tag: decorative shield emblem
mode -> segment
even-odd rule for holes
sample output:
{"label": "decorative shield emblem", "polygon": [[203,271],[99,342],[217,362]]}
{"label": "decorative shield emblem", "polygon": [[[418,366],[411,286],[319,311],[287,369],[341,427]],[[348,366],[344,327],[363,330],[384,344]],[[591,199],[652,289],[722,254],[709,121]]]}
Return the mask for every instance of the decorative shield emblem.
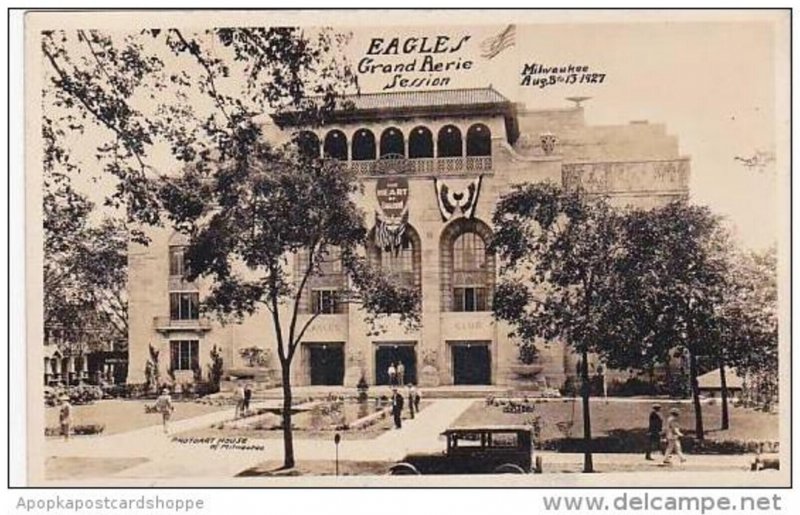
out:
{"label": "decorative shield emblem", "polygon": [[408,198],[409,190],[408,180],[404,177],[382,177],[377,180],[376,189],[376,196],[381,210],[385,217],[392,219],[400,218],[405,210]]}

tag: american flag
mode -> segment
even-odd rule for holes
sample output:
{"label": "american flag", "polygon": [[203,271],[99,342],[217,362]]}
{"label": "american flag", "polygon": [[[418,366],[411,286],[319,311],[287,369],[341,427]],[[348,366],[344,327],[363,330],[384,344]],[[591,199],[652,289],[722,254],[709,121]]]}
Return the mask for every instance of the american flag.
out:
{"label": "american flag", "polygon": [[516,26],[512,23],[500,33],[497,35],[486,39],[480,44],[481,56],[486,59],[492,59],[504,50],[515,45],[516,33]]}
{"label": "american flag", "polygon": [[375,242],[378,247],[386,251],[393,252],[396,256],[402,247],[406,228],[408,221],[408,210],[407,207],[399,218],[391,219],[386,219],[377,212],[375,214],[376,223],[375,236]]}

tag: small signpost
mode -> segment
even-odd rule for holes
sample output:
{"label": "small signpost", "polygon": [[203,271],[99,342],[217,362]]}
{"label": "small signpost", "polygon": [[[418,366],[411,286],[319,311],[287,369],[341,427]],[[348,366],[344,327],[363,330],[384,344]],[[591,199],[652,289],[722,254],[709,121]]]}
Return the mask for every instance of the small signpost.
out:
{"label": "small signpost", "polygon": [[335,451],[335,475],[338,476],[339,474],[339,456],[338,447],[340,443],[341,439],[341,435],[337,432],[334,437]]}

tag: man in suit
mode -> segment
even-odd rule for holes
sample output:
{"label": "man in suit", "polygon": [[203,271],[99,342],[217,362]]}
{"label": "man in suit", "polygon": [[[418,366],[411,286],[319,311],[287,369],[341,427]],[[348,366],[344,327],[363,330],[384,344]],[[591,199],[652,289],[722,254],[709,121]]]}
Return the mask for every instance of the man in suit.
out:
{"label": "man in suit", "polygon": [[651,454],[655,451],[661,451],[660,442],[663,426],[663,421],[660,414],[661,406],[658,404],[654,404],[649,416],[648,437],[648,445],[645,458],[648,460],[653,460]]}
{"label": "man in suit", "polygon": [[404,404],[404,400],[403,395],[396,389],[398,388],[393,388],[392,401],[392,411],[394,422],[396,429],[402,428],[402,413]]}

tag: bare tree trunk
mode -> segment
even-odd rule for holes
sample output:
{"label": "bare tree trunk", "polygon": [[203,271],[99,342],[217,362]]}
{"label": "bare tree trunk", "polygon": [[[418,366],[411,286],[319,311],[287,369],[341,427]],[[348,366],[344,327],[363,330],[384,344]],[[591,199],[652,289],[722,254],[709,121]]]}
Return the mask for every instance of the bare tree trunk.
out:
{"label": "bare tree trunk", "polygon": [[591,427],[590,414],[590,388],[588,362],[588,353],[584,350],[582,353],[581,375],[582,383],[581,390],[583,409],[584,443],[584,473],[589,473],[594,472],[593,467]]}
{"label": "bare tree trunk", "polygon": [[695,415],[695,428],[696,438],[701,441],[704,440],[704,432],[702,416],[702,409],[700,399],[700,395],[697,372],[697,363],[696,356],[690,352],[690,379]]}
{"label": "bare tree trunk", "polygon": [[283,407],[282,411],[284,452],[284,469],[289,469],[295,467],[295,462],[293,446],[292,415],[292,399],[290,369],[290,363],[286,360],[282,360],[281,366],[282,371]]}
{"label": "bare tree trunk", "polygon": [[728,430],[730,425],[729,420],[728,393],[726,378],[725,362],[721,357],[719,360],[720,383],[721,389],[721,430]]}

